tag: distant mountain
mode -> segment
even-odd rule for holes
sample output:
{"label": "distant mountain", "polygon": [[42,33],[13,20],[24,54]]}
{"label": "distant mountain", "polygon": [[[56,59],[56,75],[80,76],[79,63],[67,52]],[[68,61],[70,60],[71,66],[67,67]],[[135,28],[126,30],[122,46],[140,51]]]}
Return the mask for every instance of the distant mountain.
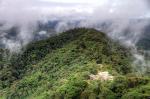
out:
{"label": "distant mountain", "polygon": [[2,49],[1,54],[0,66],[1,64],[0,73],[0,98],[17,99],[148,99],[150,96],[150,78],[145,75],[142,76],[138,75],[138,76],[133,72],[132,63],[133,58],[131,54],[129,49],[122,46],[119,43],[112,40],[105,34],[94,29],[76,28],[67,31],[43,40],[33,42],[28,45],[23,49],[22,53],[11,53],[11,57],[9,59],[9,51]]}
{"label": "distant mountain", "polygon": [[150,26],[149,24],[146,28],[145,26],[144,32],[137,44],[138,47],[145,50],[150,50]]}
{"label": "distant mountain", "polygon": [[[112,24],[113,26],[113,22],[111,21],[99,22],[95,23],[91,23],[91,26],[90,23],[86,23],[88,21],[84,20],[78,20],[68,21],[64,22],[63,20],[52,20],[54,21],[49,21],[44,23],[42,22],[38,22],[37,27],[33,34],[33,40],[31,41],[36,41],[48,38],[48,37],[56,35],[59,32],[61,32],[72,28],[85,26],[80,23],[84,23],[85,22],[87,25],[87,27],[93,28],[106,32],[106,33],[111,31],[110,27],[111,27]],[[144,32],[143,33],[140,38],[136,45],[141,49],[141,48],[145,50],[149,50],[150,48],[150,38],[149,40],[150,32],[149,34],[150,29],[150,25],[146,25],[142,32]],[[0,30],[1,33],[0,38],[1,39],[5,37],[5,38],[10,39],[15,41],[18,33],[19,32],[17,27],[13,27],[8,30]],[[132,36],[132,31],[129,29],[133,28],[129,26],[123,31],[120,32],[123,32],[118,34],[120,34],[128,39],[129,38]],[[148,19],[131,19],[129,24],[132,26],[135,25],[140,22],[150,22],[150,20]],[[0,46],[1,48],[5,46],[4,45],[1,41],[0,43]],[[67,27],[63,26],[66,25]],[[6,34],[3,34],[4,33]]]}
{"label": "distant mountain", "polygon": [[[64,22],[61,20],[54,20],[52,21],[48,21],[44,23],[42,22],[37,22],[37,26],[35,30],[31,32],[33,32],[32,35],[33,33],[32,37],[33,35],[32,41],[36,41],[48,38],[48,37],[56,35],[58,32],[68,30],[69,28],[67,30],[65,27],[61,26],[59,26],[61,22],[62,23]],[[9,39],[7,40],[12,40],[16,41],[18,40],[17,36],[19,33],[20,32],[20,28],[16,26],[14,26],[8,29],[0,29],[0,41],[4,38]],[[78,20],[79,21],[66,22],[66,24],[70,27],[72,25],[73,27],[77,27],[77,26],[80,21]],[[0,42],[0,48],[4,47],[5,45],[4,46],[3,42]],[[1,28],[4,25],[0,25]]]}

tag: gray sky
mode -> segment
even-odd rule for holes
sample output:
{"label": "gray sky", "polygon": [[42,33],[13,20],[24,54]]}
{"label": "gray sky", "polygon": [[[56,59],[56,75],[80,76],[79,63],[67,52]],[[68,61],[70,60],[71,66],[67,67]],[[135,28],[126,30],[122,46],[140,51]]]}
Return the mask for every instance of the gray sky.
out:
{"label": "gray sky", "polygon": [[60,16],[64,16],[66,17],[73,14],[77,16],[81,15],[80,14],[84,17],[88,15],[89,16],[93,16],[93,17],[98,15],[97,19],[98,18],[102,18],[100,19],[107,18],[131,18],[148,16],[150,11],[149,12],[148,1],[146,0],[1,0],[0,5],[0,20],[15,23],[15,17],[17,20],[16,24],[24,20],[22,19],[26,19],[27,21],[25,22],[38,20],[41,18],[42,18],[46,16],[52,17],[53,16],[55,17]]}
{"label": "gray sky", "polygon": [[[32,41],[33,37],[33,31],[36,29],[37,21],[47,22],[45,21],[49,20],[53,20],[55,19],[64,20],[64,22],[62,22],[57,26],[60,28],[65,27],[69,27],[66,25],[66,21],[73,20],[78,20],[83,19],[87,21],[85,22],[81,22],[82,25],[88,26],[94,23],[98,23],[102,21],[108,20],[115,21],[117,20],[117,23],[115,22],[116,23],[109,28],[113,31],[112,36],[121,35],[119,34],[113,34],[115,32],[120,32],[126,28],[127,28],[129,24],[128,22],[130,19],[145,18],[149,18],[150,16],[150,10],[148,0],[0,0],[0,21],[3,25],[4,26],[0,26],[0,31],[6,30],[14,26],[15,26],[19,27],[19,31],[17,35],[15,40],[13,39],[9,39],[5,38],[5,34],[8,34],[6,33],[0,32],[0,41],[5,44],[7,48],[12,49],[17,46],[20,46],[20,42],[23,42],[23,45],[25,45]],[[137,25],[134,25],[138,27],[138,29],[136,30],[140,31],[147,24],[145,23],[141,23]],[[133,27],[134,31],[137,28]],[[118,27],[119,26],[116,31],[116,26]],[[59,31],[58,27],[56,29]]]}

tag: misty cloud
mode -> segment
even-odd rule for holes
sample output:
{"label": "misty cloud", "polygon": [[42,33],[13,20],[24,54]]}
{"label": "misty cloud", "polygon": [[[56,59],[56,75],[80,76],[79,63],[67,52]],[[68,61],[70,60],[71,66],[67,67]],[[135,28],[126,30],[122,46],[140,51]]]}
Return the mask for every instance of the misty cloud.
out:
{"label": "misty cloud", "polygon": [[[36,38],[38,39],[47,37],[54,33],[62,32],[71,28],[80,27],[86,27],[95,28],[102,31],[106,32],[112,39],[118,40],[124,45],[129,47],[133,47],[133,56],[135,56],[135,64],[145,59],[137,52],[136,44],[144,32],[145,27],[149,25],[150,11],[149,0],[62,0],[64,1],[56,0],[1,0],[0,3],[0,44],[3,44],[4,46],[12,51],[20,50],[22,46],[24,46]],[[39,23],[44,24],[48,24],[49,21],[54,22],[53,31],[45,30],[39,30]],[[15,32],[11,32],[14,28],[16,29]]]}
{"label": "misty cloud", "polygon": [[[55,27],[57,33],[58,32],[63,31],[67,29],[81,26],[86,27],[99,27],[95,25],[105,22],[110,21],[114,23],[107,29],[111,30],[111,32],[110,32],[112,36],[118,35],[129,26],[131,18],[132,19],[136,19],[140,18],[149,17],[149,10],[148,1],[144,0],[121,0],[123,1],[117,0],[85,0],[66,0],[62,1],[54,0],[1,0],[0,5],[0,23],[2,24],[0,27],[1,34],[0,35],[2,41],[5,37],[3,31],[11,29],[12,27],[16,27],[18,28],[18,32],[16,35],[16,39],[20,44],[21,45],[25,45],[31,41],[34,37],[34,31],[36,31],[37,27],[39,21],[44,22],[46,22],[50,20],[61,20],[59,24],[58,22],[58,27]],[[79,26],[75,26],[75,24],[70,25],[70,23],[68,26],[68,22],[74,21],[78,21],[76,20],[80,20]],[[140,29],[146,25],[142,23],[139,27],[139,23],[137,30],[134,26],[131,30],[133,29],[134,32],[138,32],[134,30],[136,30],[140,31]],[[7,31],[4,33],[7,34]],[[112,34],[115,33],[117,34]],[[138,34],[140,33],[135,33]],[[5,41],[4,42],[7,44]]]}

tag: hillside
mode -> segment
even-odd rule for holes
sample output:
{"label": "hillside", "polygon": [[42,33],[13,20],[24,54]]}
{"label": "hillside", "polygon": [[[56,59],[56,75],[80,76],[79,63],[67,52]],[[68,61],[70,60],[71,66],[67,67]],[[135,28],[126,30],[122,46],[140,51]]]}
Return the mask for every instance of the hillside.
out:
{"label": "hillside", "polygon": [[[122,46],[118,43],[113,41],[109,38],[103,33],[93,29],[77,28],[78,29],[73,29],[60,34],[61,35],[54,36],[47,39],[31,43],[26,47],[25,47],[21,53],[17,53],[11,54],[11,58],[9,60],[9,52],[7,51],[1,50],[0,75],[0,99],[55,99],[146,99],[150,97],[150,78],[145,76],[141,76],[135,75],[132,71],[132,56],[129,49]],[[6,57],[2,57],[5,51]]]}

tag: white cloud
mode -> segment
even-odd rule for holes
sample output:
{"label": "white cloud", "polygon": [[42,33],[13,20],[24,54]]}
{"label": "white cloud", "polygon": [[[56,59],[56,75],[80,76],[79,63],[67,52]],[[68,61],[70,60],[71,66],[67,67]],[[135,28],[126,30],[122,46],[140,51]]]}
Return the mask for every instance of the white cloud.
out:
{"label": "white cloud", "polygon": [[40,1],[52,2],[65,3],[75,3],[78,4],[76,3],[81,4],[86,4],[99,5],[103,4],[108,0],[42,0]]}
{"label": "white cloud", "polygon": [[[127,27],[129,21],[128,20],[133,18],[145,17],[149,17],[150,8],[149,8],[147,0],[1,0],[0,5],[0,23],[4,23],[4,25],[0,27],[0,31],[2,30],[6,30],[12,27],[12,26],[16,26],[19,27],[19,32],[16,37],[16,40],[19,40],[19,42],[23,42],[23,44],[26,44],[32,40],[33,36],[33,31],[36,29],[37,21],[44,21],[57,19],[64,20],[64,22],[61,22],[56,29],[61,30],[63,30],[61,26],[66,27],[67,27],[68,30],[68,26],[65,22],[73,20],[79,20],[83,19],[87,21],[85,21],[81,22],[81,26],[85,26],[90,27],[88,26],[93,26],[93,24],[97,24],[102,21],[109,20],[113,21],[120,20],[117,23],[120,29],[116,30],[114,31],[120,31],[125,28]],[[1,34],[0,32],[0,37],[4,36],[3,35],[3,31]],[[115,23],[111,28],[114,26],[116,26]],[[140,26],[146,26],[144,25],[137,25]],[[16,42],[18,41],[13,41]]]}

